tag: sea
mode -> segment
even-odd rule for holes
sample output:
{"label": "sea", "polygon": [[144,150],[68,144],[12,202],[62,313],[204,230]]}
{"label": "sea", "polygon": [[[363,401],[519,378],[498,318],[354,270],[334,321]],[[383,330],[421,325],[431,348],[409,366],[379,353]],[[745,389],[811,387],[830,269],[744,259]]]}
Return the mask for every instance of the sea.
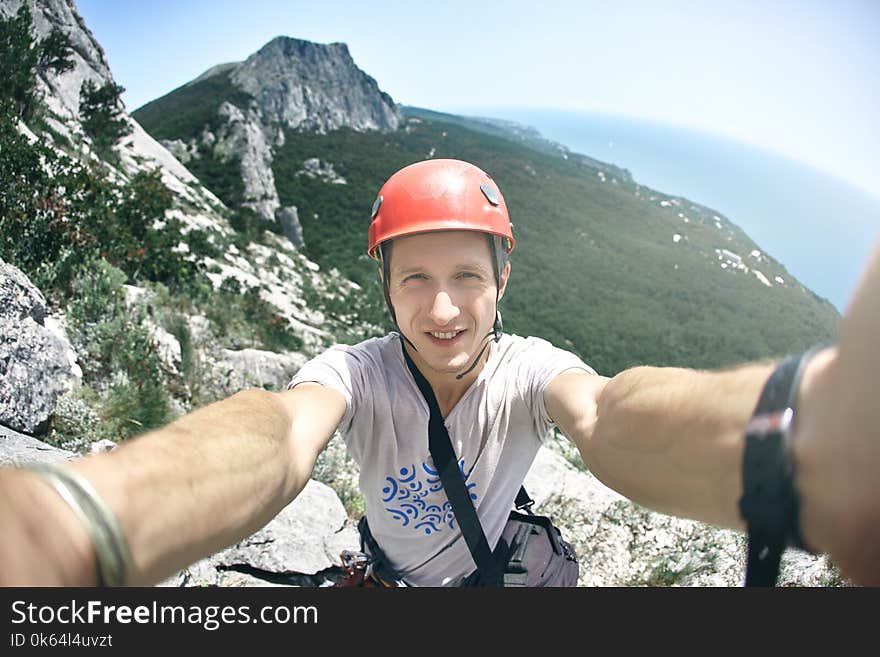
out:
{"label": "sea", "polygon": [[629,170],[636,182],[667,194],[681,196],[717,211],[744,230],[760,248],[783,264],[801,283],[844,312],[873,246],[880,249],[880,189],[875,196],[842,179],[776,153],[724,137],[664,123],[605,114],[528,108],[457,108],[451,111],[459,115],[501,118],[534,127],[546,138],[559,143],[571,150]]}

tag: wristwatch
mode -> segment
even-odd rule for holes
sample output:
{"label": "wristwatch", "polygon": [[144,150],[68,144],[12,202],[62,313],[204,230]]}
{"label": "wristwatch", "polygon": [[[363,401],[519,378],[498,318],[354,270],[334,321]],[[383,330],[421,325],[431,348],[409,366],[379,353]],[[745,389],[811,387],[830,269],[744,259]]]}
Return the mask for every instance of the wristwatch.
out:
{"label": "wristwatch", "polygon": [[739,502],[740,511],[748,526],[748,547],[745,586],[774,586],[777,580],[782,552],[787,547],[805,548],[801,539],[798,520],[799,500],[793,485],[794,467],[787,444],[796,419],[795,400],[805,365],[818,348],[814,348],[801,355],[787,358],[778,365],[763,388],[757,406],[745,430],[745,448],[743,460],[743,494]]}

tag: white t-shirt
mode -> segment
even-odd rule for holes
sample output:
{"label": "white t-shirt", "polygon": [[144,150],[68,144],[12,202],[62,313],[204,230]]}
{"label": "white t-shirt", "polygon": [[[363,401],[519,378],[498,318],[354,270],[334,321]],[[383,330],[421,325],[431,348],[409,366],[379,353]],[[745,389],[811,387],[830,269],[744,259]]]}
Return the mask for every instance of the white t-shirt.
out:
{"label": "white t-shirt", "polygon": [[[314,381],[339,391],[346,400],[346,410],[338,428],[351,455],[360,467],[359,486],[365,498],[365,511],[371,532],[393,567],[410,583],[420,586],[455,585],[476,568],[453,514],[428,450],[428,407],[404,361],[399,334],[393,333],[352,346],[336,345],[302,366],[288,387]],[[543,394],[550,382],[562,372],[573,368],[596,373],[572,353],[557,348],[543,339],[504,334],[498,343],[491,344],[486,365],[444,421],[490,548],[496,546],[518,491],[543,441],[549,436],[553,424],[545,409]]]}

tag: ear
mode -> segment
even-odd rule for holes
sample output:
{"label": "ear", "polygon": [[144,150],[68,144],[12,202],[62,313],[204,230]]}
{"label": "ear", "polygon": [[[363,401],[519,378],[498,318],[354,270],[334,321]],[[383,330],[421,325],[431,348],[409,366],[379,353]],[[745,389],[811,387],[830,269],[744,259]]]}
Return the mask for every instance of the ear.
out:
{"label": "ear", "polygon": [[509,260],[502,272],[500,281],[498,297],[499,302],[503,297],[505,292],[511,269],[511,264]]}

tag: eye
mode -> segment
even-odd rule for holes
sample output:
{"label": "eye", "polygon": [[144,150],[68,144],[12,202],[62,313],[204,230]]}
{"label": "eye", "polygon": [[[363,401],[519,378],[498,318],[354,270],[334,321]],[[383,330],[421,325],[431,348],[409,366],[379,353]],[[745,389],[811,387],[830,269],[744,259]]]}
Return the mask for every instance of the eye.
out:
{"label": "eye", "polygon": [[465,278],[478,279],[481,277],[476,273],[472,272],[469,272],[465,271],[467,272],[462,272],[458,275],[460,279],[461,278]]}
{"label": "eye", "polygon": [[411,274],[407,276],[403,279],[403,282],[408,282],[412,280],[424,280],[427,278],[424,274],[418,273],[416,274]]}

